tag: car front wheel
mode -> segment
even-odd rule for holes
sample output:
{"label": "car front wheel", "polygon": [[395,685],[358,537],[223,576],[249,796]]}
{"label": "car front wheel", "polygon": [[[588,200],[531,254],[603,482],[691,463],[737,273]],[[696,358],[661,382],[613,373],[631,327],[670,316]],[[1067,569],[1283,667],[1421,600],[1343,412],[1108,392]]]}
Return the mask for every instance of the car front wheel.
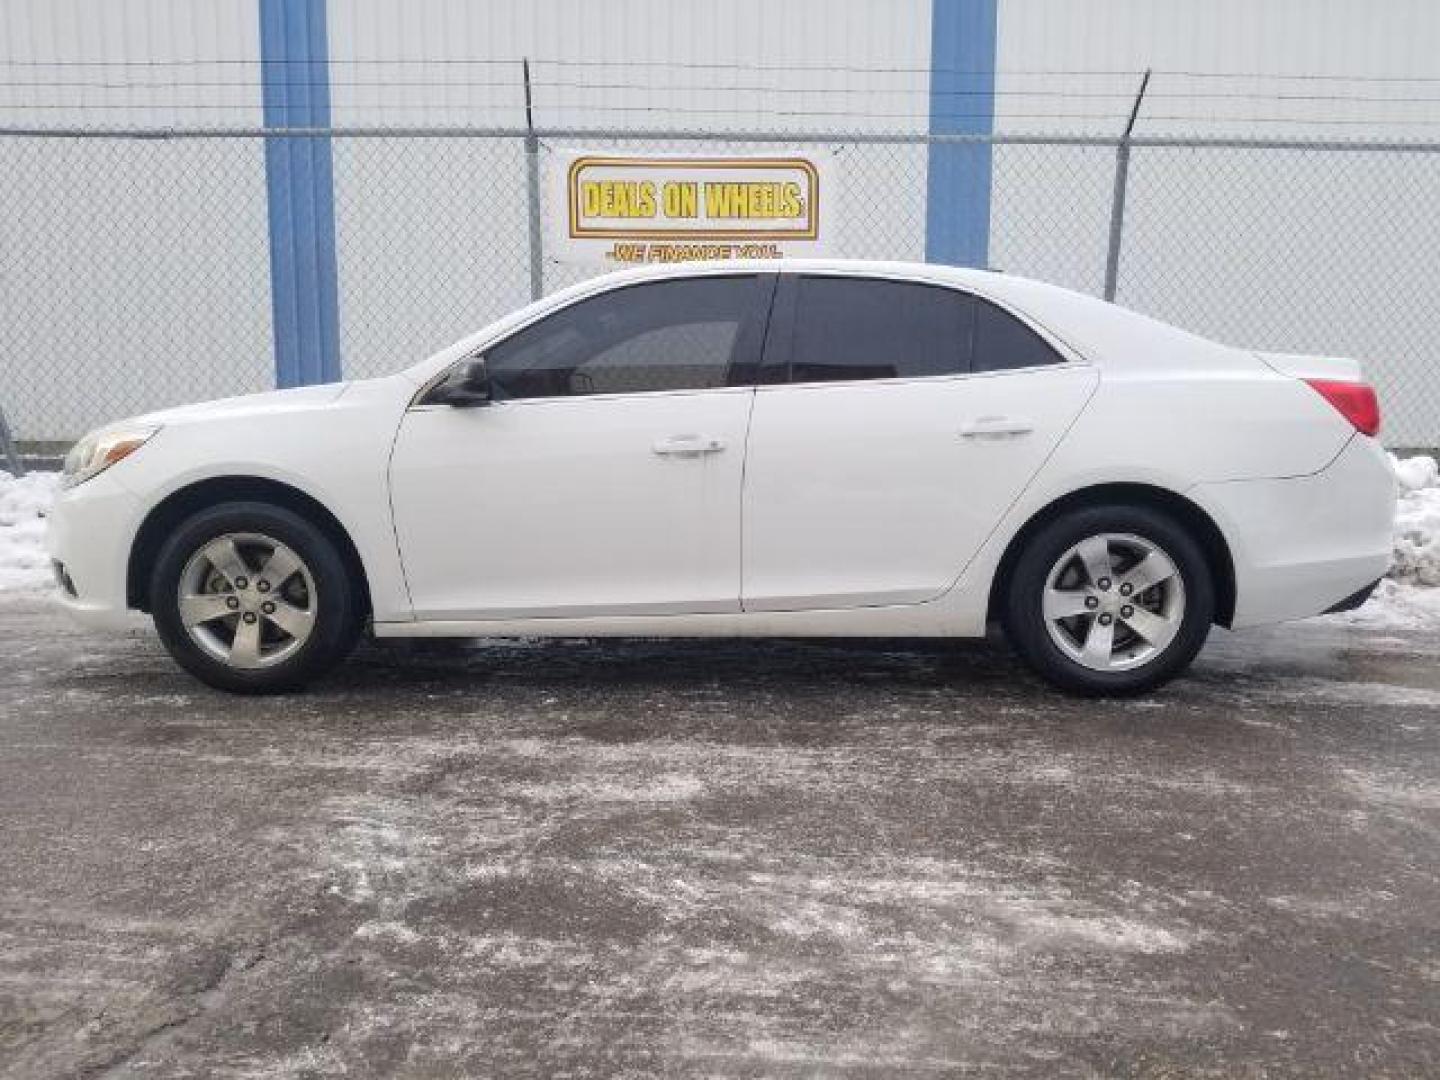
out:
{"label": "car front wheel", "polygon": [[166,648],[181,666],[208,685],[234,693],[269,693],[299,689],[341,660],[353,647],[360,629],[361,613],[341,555],[323,531],[289,509],[265,503],[235,501],[206,509],[184,521],[161,549],[153,569],[150,595],[154,622]]}
{"label": "car front wheel", "polygon": [[1074,511],[1046,524],[1028,541],[1014,566],[1005,598],[1003,620],[1007,635],[1025,661],[1045,679],[1064,689],[1085,694],[1132,694],[1150,690],[1168,681],[1189,665],[1205,641],[1214,613],[1214,580],[1201,547],[1176,520],[1159,510],[1136,506],[1098,506]]}

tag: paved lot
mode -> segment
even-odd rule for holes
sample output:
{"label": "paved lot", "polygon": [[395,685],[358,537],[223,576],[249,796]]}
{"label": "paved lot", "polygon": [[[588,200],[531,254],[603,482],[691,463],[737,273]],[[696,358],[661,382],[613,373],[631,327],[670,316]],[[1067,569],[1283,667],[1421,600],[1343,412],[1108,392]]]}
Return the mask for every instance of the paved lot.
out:
{"label": "paved lot", "polygon": [[1440,1058],[1440,635],[1315,626],[1215,638],[1191,678],[1155,698],[1122,704],[1077,703],[1042,690],[999,648],[857,643],[567,643],[366,651],[321,690],[299,699],[240,700],[210,693],[181,677],[148,634],[87,638],[31,599],[0,603],[0,1076],[645,1076],[1437,1076]]}

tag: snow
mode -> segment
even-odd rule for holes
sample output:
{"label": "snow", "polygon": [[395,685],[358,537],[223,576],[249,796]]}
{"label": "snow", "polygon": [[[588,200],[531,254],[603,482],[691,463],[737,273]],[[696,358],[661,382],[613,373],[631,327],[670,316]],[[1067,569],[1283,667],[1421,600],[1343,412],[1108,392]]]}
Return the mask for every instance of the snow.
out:
{"label": "snow", "polygon": [[45,521],[43,516],[58,491],[59,474],[51,472],[33,472],[19,478],[0,470],[0,590],[35,589],[46,587],[52,580],[49,559],[44,550]]}
{"label": "snow", "polygon": [[1390,454],[1390,460],[1402,492],[1415,492],[1430,488],[1440,487],[1440,467],[1435,458],[1424,455],[1418,455],[1404,460]]}
{"label": "snow", "polygon": [[1401,494],[1395,529],[1395,564],[1390,576],[1400,582],[1413,582],[1423,586],[1440,586],[1440,469],[1435,458],[1421,455],[1402,460],[1393,459]]}
{"label": "snow", "polygon": [[[1394,567],[1373,601],[1354,614],[1362,621],[1410,621],[1440,618],[1440,465],[1434,457],[1419,455],[1403,459],[1391,457],[1401,495],[1395,525]],[[33,472],[20,479],[0,470],[0,591],[44,589],[52,582],[49,561],[44,549],[45,513],[59,490],[59,475],[52,472]]]}
{"label": "snow", "polygon": [[1392,455],[1390,461],[1395,470],[1400,496],[1396,514],[1392,568],[1370,601],[1359,609],[1332,617],[1348,624],[1378,629],[1402,629],[1429,625],[1440,621],[1440,465],[1434,457],[1419,455],[1401,460]]}

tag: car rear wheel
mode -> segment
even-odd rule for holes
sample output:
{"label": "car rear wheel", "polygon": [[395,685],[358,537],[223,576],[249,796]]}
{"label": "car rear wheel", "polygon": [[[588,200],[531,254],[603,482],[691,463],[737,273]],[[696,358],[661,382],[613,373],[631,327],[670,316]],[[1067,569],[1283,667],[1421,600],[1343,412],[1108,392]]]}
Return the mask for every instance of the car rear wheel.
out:
{"label": "car rear wheel", "polygon": [[1133,694],[1156,688],[1188,667],[1206,639],[1214,610],[1214,581],[1202,549],[1177,521],[1156,509],[1134,506],[1097,506],[1074,511],[1043,526],[1024,546],[1010,577],[1002,615],[1006,633],[1024,660],[1044,678],[1063,689],[1086,694]]}
{"label": "car rear wheel", "polygon": [[352,649],[361,627],[361,613],[342,557],[328,536],[295,512],[266,503],[236,502],[205,509],[185,521],[162,547],[153,570],[150,595],[154,621],[163,643],[177,662],[193,675],[215,688],[244,693],[270,693],[299,689],[337,663]]}

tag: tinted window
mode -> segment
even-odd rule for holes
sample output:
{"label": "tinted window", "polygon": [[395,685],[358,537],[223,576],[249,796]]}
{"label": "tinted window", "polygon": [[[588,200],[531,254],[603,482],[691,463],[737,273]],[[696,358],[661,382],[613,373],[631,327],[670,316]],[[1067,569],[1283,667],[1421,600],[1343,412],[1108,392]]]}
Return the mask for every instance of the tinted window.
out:
{"label": "tinted window", "polygon": [[1061,362],[1061,357],[1040,336],[1009,313],[988,302],[977,299],[973,366],[975,371],[990,371],[1031,367]]}
{"label": "tinted window", "polygon": [[959,373],[967,370],[972,298],[942,287],[873,279],[830,277],[801,277],[796,284],[790,379],[794,382],[918,377]]}
{"label": "tinted window", "polygon": [[755,275],[660,282],[629,287],[578,302],[513,335],[485,353],[494,396],[499,399],[699,389],[726,386],[729,367],[738,350],[751,347],[746,340],[761,281]]}

